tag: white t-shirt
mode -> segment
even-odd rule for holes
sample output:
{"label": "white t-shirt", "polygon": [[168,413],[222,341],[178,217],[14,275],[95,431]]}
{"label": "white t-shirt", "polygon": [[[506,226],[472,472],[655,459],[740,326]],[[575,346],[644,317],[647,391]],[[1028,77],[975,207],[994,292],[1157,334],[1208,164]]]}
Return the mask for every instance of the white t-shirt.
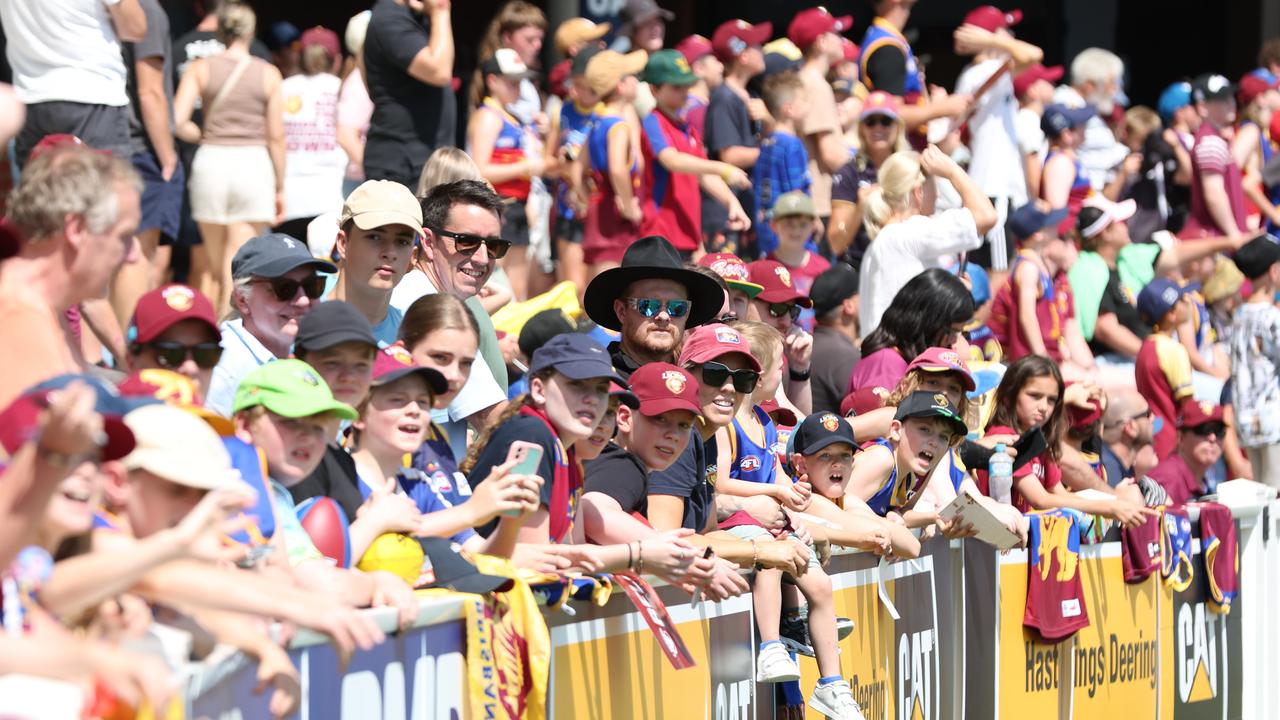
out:
{"label": "white t-shirt", "polygon": [[[1026,183],[1016,138],[1015,117],[1018,107],[1009,73],[1003,73],[990,89],[978,98],[975,110],[968,121],[972,158],[967,173],[989,198],[1009,198],[1014,208],[1026,203]],[[1004,66],[1005,59],[992,59],[968,66],[961,74],[956,85],[956,93],[973,94],[996,72]]]}
{"label": "white t-shirt", "polygon": [[1019,150],[1024,156],[1034,153],[1038,155],[1042,162],[1047,155],[1048,148],[1046,136],[1041,128],[1041,115],[1030,108],[1020,108],[1016,116],[1015,123],[1016,134]]}
{"label": "white t-shirt", "polygon": [[341,81],[336,75],[322,73],[311,76],[299,74],[286,78],[282,84],[284,107],[284,125],[287,150],[284,185],[286,219],[312,217],[341,209],[343,203],[342,186],[347,164],[347,155],[337,143],[336,135],[338,103]]}
{"label": "white t-shirt", "polygon": [[[1121,163],[1129,153],[1127,147],[1118,141],[1104,120],[1095,114],[1086,124],[1083,142],[1076,150],[1076,154],[1093,189],[1098,192],[1103,191],[1111,170]],[[1055,89],[1053,102],[1074,108],[1080,108],[1086,105],[1084,98],[1072,87],[1064,85]]]}
{"label": "white t-shirt", "polygon": [[13,71],[14,85],[18,98],[27,104],[52,101],[62,101],[111,106],[125,106],[129,103],[126,91],[126,71],[119,42],[111,22],[106,3],[101,0],[3,0],[0,4],[0,18],[7,40],[6,56]]}
{"label": "white t-shirt", "polygon": [[860,272],[860,327],[864,337],[877,327],[882,316],[901,288],[915,276],[927,269],[940,266],[939,257],[974,250],[981,246],[983,239],[977,232],[975,221],[968,208],[945,210],[933,216],[918,216],[884,227],[871,243],[862,260]]}

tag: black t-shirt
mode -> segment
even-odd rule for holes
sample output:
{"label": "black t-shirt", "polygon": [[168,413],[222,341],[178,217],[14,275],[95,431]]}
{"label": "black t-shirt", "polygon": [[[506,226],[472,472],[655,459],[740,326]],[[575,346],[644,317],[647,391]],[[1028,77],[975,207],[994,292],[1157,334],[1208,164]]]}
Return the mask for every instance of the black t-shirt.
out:
{"label": "black t-shirt", "polygon": [[585,477],[584,492],[599,492],[615,499],[626,513],[638,512],[647,516],[648,473],[640,459],[611,441],[600,456],[584,465]]}
{"label": "black t-shirt", "polygon": [[901,48],[891,44],[886,44],[873,51],[866,64],[868,78],[873,89],[883,91],[896,96],[901,96],[905,93],[906,75],[906,57]]}
{"label": "black t-shirt", "polygon": [[[543,480],[540,502],[543,506],[550,506],[552,486],[554,480],[555,458],[557,440],[543,422],[537,418],[518,414],[495,429],[468,476],[468,481],[473,489],[485,481],[493,468],[506,462],[510,446],[516,439],[536,444],[544,449],[537,473]],[[487,537],[496,526],[496,520],[485,526],[477,528],[477,532]]]}
{"label": "black t-shirt", "polygon": [[[1136,300],[1124,287],[1117,269],[1112,268],[1109,273],[1107,284],[1100,301],[1098,311],[1098,318],[1108,313],[1114,313],[1121,325],[1134,333],[1140,340],[1146,338],[1151,332],[1151,327],[1143,322],[1136,306]],[[1115,350],[1101,341],[1096,334],[1089,344],[1093,353],[1097,355],[1116,352]]]}
{"label": "black t-shirt", "polygon": [[716,458],[717,446],[714,436],[704,443],[696,428],[685,451],[667,470],[650,474],[648,492],[652,495],[667,495],[685,498],[682,526],[700,533],[706,526],[707,521],[714,509],[714,479],[716,471]]}
{"label": "black t-shirt", "polygon": [[430,24],[426,18],[391,0],[378,0],[372,10],[363,52],[369,96],[374,105],[366,142],[364,169],[368,179],[390,179],[414,188],[426,159],[436,147],[454,147],[457,109],[455,96],[451,84],[440,87],[424,83],[408,74],[408,69],[416,55],[429,44]]}
{"label": "black t-shirt", "polygon": [[354,522],[358,510],[364,501],[360,488],[354,459],[345,450],[332,443],[327,446],[320,464],[313,473],[296,485],[288,488],[294,500],[298,503],[313,497],[327,496],[335,500],[347,515],[348,522]]}
{"label": "black t-shirt", "polygon": [[134,154],[153,150],[141,118],[141,104],[138,97],[136,65],[137,61],[158,58],[162,61],[162,82],[169,109],[170,125],[172,130],[172,105],[174,90],[171,43],[168,18],[156,0],[142,0],[141,5],[147,20],[147,30],[143,39],[136,43],[122,43],[121,48],[127,71],[126,88],[130,102],[129,129]]}
{"label": "black t-shirt", "polygon": [[610,355],[612,364],[621,377],[625,379],[629,379],[632,373],[639,369],[640,364],[628,355],[622,346],[620,341],[615,341],[608,344],[607,350]]}
{"label": "black t-shirt", "polygon": [[[725,148],[737,146],[758,147],[757,131],[745,102],[730,88],[722,84],[710,92],[704,130],[704,144],[708,158],[722,161],[720,154]],[[702,202],[702,224],[704,231],[715,232],[723,230],[728,218],[727,209],[704,192]],[[754,194],[751,188],[733,191],[747,214],[752,215],[754,204]]]}

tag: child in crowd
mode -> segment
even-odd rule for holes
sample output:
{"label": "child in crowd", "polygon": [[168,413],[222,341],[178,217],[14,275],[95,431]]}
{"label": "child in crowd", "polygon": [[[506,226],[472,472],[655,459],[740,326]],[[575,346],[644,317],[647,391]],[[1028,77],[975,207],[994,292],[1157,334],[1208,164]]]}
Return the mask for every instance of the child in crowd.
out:
{"label": "child in crowd", "polygon": [[587,136],[583,159],[593,181],[583,234],[583,260],[588,264],[588,277],[619,264],[626,248],[639,237],[643,213],[641,149],[627,122],[628,110],[635,101],[639,75],[645,68],[648,56],[641,50],[624,55],[607,49],[594,55],[587,64],[585,79],[587,85],[600,101],[595,113],[595,120]]}
{"label": "child in crowd", "polygon": [[1234,263],[1253,285],[1248,300],[1235,311],[1230,348],[1235,421],[1240,443],[1248,455],[1256,480],[1272,487],[1280,487],[1280,425],[1276,421],[1280,416],[1280,311],[1274,303],[1280,286],[1280,247],[1267,236],[1254,238],[1235,253]]}
{"label": "child in crowd", "polygon": [[751,301],[764,290],[763,286],[750,281],[749,267],[741,258],[731,253],[708,253],[698,260],[698,266],[710,269],[723,279],[727,287],[727,300],[728,308],[734,319],[741,320],[755,319],[752,316]]}
{"label": "child in crowd", "polygon": [[700,138],[704,136],[705,118],[711,92],[723,82],[725,68],[723,62],[714,54],[711,40],[697,33],[687,37],[676,45],[676,50],[684,56],[698,81],[689,88],[689,97],[682,111],[682,117]]}
{"label": "child in crowd", "polygon": [[[797,135],[796,127],[808,113],[809,109],[804,83],[795,73],[778,73],[768,77],[763,84],[763,100],[766,108],[774,120],[773,130],[760,142],[759,155],[752,172],[756,203],[755,223],[760,251],[771,254],[778,246],[777,228],[772,223],[774,206],[784,194],[797,190],[807,195],[811,184],[808,155],[803,142]],[[815,222],[810,222],[810,232],[805,234],[805,239],[816,230]]]}
{"label": "child in crowd", "polygon": [[[817,221],[817,215],[811,198],[802,191],[796,190],[780,195],[773,206],[768,224],[773,233],[774,249],[769,252],[767,258],[778,262],[787,268],[797,291],[807,296],[817,276],[831,267],[831,262],[809,247]],[[798,324],[808,332],[812,332],[814,320],[812,308],[806,308],[798,319]]]}
{"label": "child in crowd", "polygon": [[1193,396],[1192,369],[1189,354],[1174,336],[1174,331],[1188,319],[1190,302],[1184,288],[1171,280],[1157,277],[1143,288],[1137,299],[1137,306],[1144,322],[1152,325],[1152,332],[1143,341],[1136,360],[1135,373],[1136,388],[1148,402],[1154,415],[1162,421],[1163,427],[1154,436],[1154,445],[1158,458],[1163,459],[1176,448],[1177,438],[1175,430],[1178,408],[1185,399]]}
{"label": "child in crowd", "polygon": [[581,173],[582,165],[579,161],[588,135],[595,120],[595,110],[598,100],[585,79],[587,64],[600,50],[595,45],[586,45],[571,60],[569,96],[555,119],[550,137],[563,176],[557,184],[554,228],[559,276],[571,281],[579,288],[586,288],[587,278],[582,249],[586,204]]}

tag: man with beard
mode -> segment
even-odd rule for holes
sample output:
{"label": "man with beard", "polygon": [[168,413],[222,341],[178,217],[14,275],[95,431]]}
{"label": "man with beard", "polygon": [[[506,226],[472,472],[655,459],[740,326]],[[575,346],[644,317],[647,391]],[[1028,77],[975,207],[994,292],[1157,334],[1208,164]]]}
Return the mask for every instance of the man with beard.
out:
{"label": "man with beard", "polygon": [[1141,477],[1154,466],[1157,459],[1154,453],[1153,442],[1155,419],[1148,403],[1135,389],[1125,389],[1111,395],[1104,415],[1101,433],[1103,444],[1100,455],[1108,483],[1112,488],[1125,479]]}
{"label": "man with beard", "polygon": [[1093,106],[1098,113],[1086,123],[1083,142],[1077,147],[1077,156],[1094,191],[1101,192],[1106,184],[1110,171],[1122,162],[1128,154],[1128,148],[1117,141],[1106,120],[1112,114],[1124,72],[1124,64],[1116,54],[1100,48],[1087,48],[1074,58],[1070,67],[1071,85],[1057,87],[1052,102],[1072,108]]}

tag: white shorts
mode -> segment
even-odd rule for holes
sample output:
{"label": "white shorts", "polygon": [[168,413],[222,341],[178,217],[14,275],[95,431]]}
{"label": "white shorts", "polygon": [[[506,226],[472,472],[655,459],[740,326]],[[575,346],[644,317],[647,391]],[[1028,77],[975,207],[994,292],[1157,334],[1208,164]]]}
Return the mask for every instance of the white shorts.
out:
{"label": "white shorts", "polygon": [[275,219],[275,170],[265,146],[201,145],[195,155],[188,184],[192,217],[198,222],[226,225],[235,222],[273,223]]}

